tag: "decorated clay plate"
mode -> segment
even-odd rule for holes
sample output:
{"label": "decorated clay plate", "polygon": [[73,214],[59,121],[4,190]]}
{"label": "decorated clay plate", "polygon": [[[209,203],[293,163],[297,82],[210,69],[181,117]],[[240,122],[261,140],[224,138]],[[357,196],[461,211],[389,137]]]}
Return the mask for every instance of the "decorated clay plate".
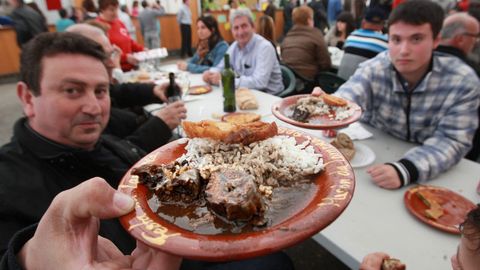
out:
{"label": "decorated clay plate", "polygon": [[[325,167],[323,171],[313,177],[313,185],[315,192],[304,202],[305,206],[300,207],[295,211],[288,213],[284,219],[277,224],[255,231],[225,234],[199,234],[181,228],[160,217],[149,207],[148,200],[149,190],[142,184],[138,184],[138,177],[130,174],[131,170],[128,171],[121,181],[118,190],[132,196],[136,202],[134,211],[120,218],[122,225],[134,237],[152,247],[182,257],[198,260],[219,261],[244,259],[268,254],[291,246],[308,238],[317,233],[334,221],[344,210],[352,198],[355,185],[354,174],[348,162],[341,153],[328,143],[299,132],[279,127],[279,134],[294,137],[300,143],[309,139],[316,152],[322,154]],[[180,139],[163,146],[149,154],[138,162],[134,167],[146,164],[160,164],[169,163],[185,153],[186,139]]]}
{"label": "decorated clay plate", "polygon": [[191,95],[199,95],[208,93],[212,91],[212,87],[209,85],[198,85],[196,86],[191,86],[188,93]]}
{"label": "decorated clay plate", "polygon": [[272,112],[274,116],[281,120],[290,124],[304,128],[313,129],[335,129],[347,126],[352,123],[357,121],[360,117],[362,113],[361,108],[356,104],[352,102],[347,101],[350,107],[349,111],[353,114],[346,119],[340,120],[336,120],[332,119],[327,115],[321,115],[309,117],[307,122],[300,122],[293,119],[291,117],[293,114],[294,107],[298,99],[309,96],[310,95],[296,95],[294,96],[287,97],[276,103],[272,107]]}
{"label": "decorated clay plate", "polygon": [[[460,234],[459,226],[464,220],[469,211],[475,208],[475,205],[470,201],[464,197],[448,189],[440,187],[420,185],[410,189],[404,194],[404,201],[406,206],[410,213],[423,222],[431,226],[444,231],[455,234]],[[444,211],[443,215],[436,219],[428,218],[425,214],[425,210],[429,209],[416,193],[421,190],[426,190],[433,196],[434,200],[440,204]]]}

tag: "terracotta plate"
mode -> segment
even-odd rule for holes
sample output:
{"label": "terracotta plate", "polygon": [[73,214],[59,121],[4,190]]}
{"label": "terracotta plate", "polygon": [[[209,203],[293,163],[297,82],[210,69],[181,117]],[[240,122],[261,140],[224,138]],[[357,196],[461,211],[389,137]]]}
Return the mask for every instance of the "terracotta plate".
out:
{"label": "terracotta plate", "polygon": [[304,128],[313,129],[334,129],[343,127],[357,121],[360,117],[362,113],[361,109],[356,103],[349,102],[350,110],[354,113],[349,117],[340,121],[331,119],[326,115],[310,117],[307,122],[300,122],[292,119],[291,117],[293,113],[293,108],[299,98],[306,97],[310,95],[296,95],[294,96],[287,97],[276,103],[272,107],[272,113],[279,119],[290,124]]}
{"label": "terracotta plate", "polygon": [[191,86],[189,89],[189,90],[188,94],[193,95],[199,95],[208,93],[212,91],[212,87],[209,85],[198,85],[196,86]]}
{"label": "terracotta plate", "polygon": [[[423,222],[436,228],[451,233],[460,234],[458,226],[463,222],[468,212],[475,208],[475,204],[464,197],[448,189],[440,187],[419,185],[408,190],[404,196],[404,201],[407,208],[410,212],[412,214]],[[433,196],[437,202],[441,205],[444,210],[444,214],[435,220],[425,217],[425,210],[429,208],[421,201],[415,193],[420,190],[428,190]]]}
{"label": "terracotta plate", "polygon": [[[271,226],[259,231],[235,234],[200,235],[183,229],[161,218],[150,209],[147,202],[147,188],[138,182],[138,178],[130,175],[130,169],[124,176],[118,188],[122,192],[131,195],[136,202],[135,210],[120,218],[122,225],[134,237],[150,246],[175,255],[197,260],[219,261],[244,259],[267,254],[289,247],[310,237],[330,224],[342,213],[349,203],[352,197],[355,185],[354,173],[349,164],[340,152],[328,143],[293,130],[279,128],[279,133],[293,137],[300,143],[307,139],[311,139],[311,143],[314,147],[315,151],[323,154],[325,169],[314,178],[317,191],[307,203],[305,207],[293,212],[277,225]],[[137,163],[134,167],[149,163],[161,164],[171,162],[185,152],[186,138],[172,142],[152,152]]]}

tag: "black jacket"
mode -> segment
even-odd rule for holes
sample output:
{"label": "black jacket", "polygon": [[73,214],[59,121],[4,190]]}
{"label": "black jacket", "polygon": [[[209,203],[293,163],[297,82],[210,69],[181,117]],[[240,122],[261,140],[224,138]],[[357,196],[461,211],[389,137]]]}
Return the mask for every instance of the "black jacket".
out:
{"label": "black jacket", "polygon": [[[0,151],[0,257],[4,254],[8,247],[8,242],[16,232],[39,221],[56,195],[64,190],[69,189],[90,178],[97,176],[104,178],[115,189],[126,171],[137,161],[145,155],[145,151],[127,140],[121,140],[110,135],[102,135],[94,150],[87,151],[66,147],[55,143],[41,136],[28,127],[26,119],[22,118],[14,125],[14,134],[11,142],[3,146]],[[109,239],[123,252],[129,254],[135,247],[135,242],[121,226],[117,219],[101,221],[100,234]]]}
{"label": "black jacket", "polygon": [[143,111],[143,106],[153,103],[163,103],[160,99],[154,95],[153,90],[154,84],[128,83],[120,84],[110,85],[110,92],[112,103],[110,119],[104,133],[113,135],[120,138],[124,138],[132,142],[147,152],[151,152],[162,145],[168,142],[172,138],[172,133],[169,127],[160,118],[144,114],[136,114],[127,108],[138,107]]}

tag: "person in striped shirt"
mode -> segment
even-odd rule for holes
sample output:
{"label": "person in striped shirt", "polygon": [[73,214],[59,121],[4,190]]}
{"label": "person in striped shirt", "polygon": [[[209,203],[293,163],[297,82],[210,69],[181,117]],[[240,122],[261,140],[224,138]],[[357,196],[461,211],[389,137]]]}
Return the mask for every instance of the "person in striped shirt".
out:
{"label": "person in striped shirt", "polygon": [[354,74],[359,64],[374,57],[379,53],[388,49],[388,36],[382,32],[386,18],[386,14],[380,7],[374,6],[367,9],[364,20],[363,18],[361,28],[354,31],[348,36],[343,47],[344,51],[344,55],[340,64],[338,71],[338,75],[344,79],[347,80]]}

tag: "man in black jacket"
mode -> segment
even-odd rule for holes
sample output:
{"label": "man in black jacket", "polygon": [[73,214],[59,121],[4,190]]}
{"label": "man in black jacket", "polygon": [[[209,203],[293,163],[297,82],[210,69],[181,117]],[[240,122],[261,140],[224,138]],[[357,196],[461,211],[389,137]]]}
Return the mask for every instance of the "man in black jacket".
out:
{"label": "man in black jacket", "polygon": [[[170,140],[172,136],[171,130],[175,129],[181,122],[181,120],[186,118],[186,108],[182,102],[177,102],[167,105],[145,119],[129,110],[124,110],[128,108],[142,106],[153,103],[162,103],[167,101],[165,90],[167,85],[158,85],[142,83],[124,83],[114,84],[112,78],[113,69],[120,67],[120,54],[116,53],[116,49],[110,42],[103,31],[98,28],[88,24],[77,24],[68,28],[67,31],[85,36],[102,45],[104,51],[108,56],[106,64],[111,81],[110,88],[110,93],[112,104],[110,120],[104,132],[125,139],[128,135],[129,140],[139,146],[147,152],[150,152],[159,146],[164,144]],[[155,142],[150,142],[151,134],[156,134]]]}
{"label": "man in black jacket", "polygon": [[[87,38],[71,33],[47,33],[39,35],[23,47],[21,59],[21,81],[17,85],[17,93],[21,101],[25,117],[15,122],[13,139],[0,149],[0,229],[0,256],[6,251],[9,240],[16,231],[39,221],[54,197],[62,191],[73,187],[92,177],[99,176],[105,179],[112,187],[116,187],[124,173],[146,153],[127,139],[123,140],[109,135],[102,135],[103,130],[108,123],[110,111],[109,78],[104,62],[105,56],[101,46]],[[111,240],[124,254],[129,254],[135,246],[135,242],[123,229],[117,220],[105,220],[100,227],[100,234]],[[153,143],[156,134],[151,134]]]}
{"label": "man in black jacket", "polygon": [[[127,139],[101,134],[108,123],[110,112],[109,78],[105,62],[106,58],[102,48],[99,44],[78,34],[68,33],[47,33],[39,35],[24,47],[21,58],[21,80],[17,85],[17,93],[22,104],[25,116],[15,123],[12,141],[0,148],[0,253],[2,260],[0,266],[4,269],[23,269],[18,260],[23,254],[18,254],[31,237],[38,239],[34,233],[36,225],[47,212],[46,220],[62,220],[61,216],[47,214],[55,210],[59,200],[52,202],[59,193],[82,184],[88,179],[98,176],[104,179],[111,187],[116,188],[120,180],[127,170],[145,154],[142,149]],[[134,239],[124,230],[117,219],[108,219],[100,221],[99,234],[112,242],[122,254],[130,254],[136,246]],[[232,264],[239,266],[243,265],[242,269],[253,269],[248,265],[262,265],[264,269],[292,269],[290,260],[284,254],[275,254],[240,263],[226,263],[218,269],[232,269]],[[51,255],[51,260],[60,263],[72,260],[72,256],[78,256],[79,261],[91,255],[88,250],[94,251],[95,242],[78,237],[77,243],[81,243],[80,247],[67,258]],[[50,244],[58,247],[59,242],[48,238],[43,240],[46,250]],[[37,228],[45,233],[45,227],[40,223]],[[75,233],[73,226],[67,228],[67,232]],[[69,269],[68,265],[59,265],[59,268]],[[150,134],[152,143],[157,134]],[[94,181],[100,191],[100,183]],[[60,235],[66,231],[60,231],[55,237]],[[71,244],[64,247],[71,248]]]}

